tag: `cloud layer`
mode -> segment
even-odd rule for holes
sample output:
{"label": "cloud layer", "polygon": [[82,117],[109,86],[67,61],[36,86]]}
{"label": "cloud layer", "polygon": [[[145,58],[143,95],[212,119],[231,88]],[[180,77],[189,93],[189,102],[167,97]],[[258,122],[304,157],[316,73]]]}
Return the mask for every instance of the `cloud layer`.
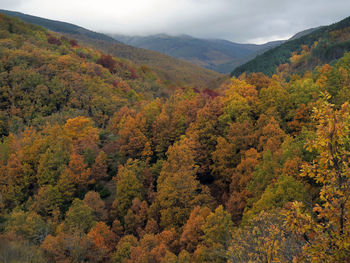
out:
{"label": "cloud layer", "polygon": [[0,0],[0,8],[13,10],[42,17],[69,22],[100,32],[117,33],[132,35],[144,35],[162,33],[175,34],[187,34],[198,37],[207,38],[221,38],[244,43],[260,43],[272,40],[287,38],[300,31],[309,28],[336,22],[350,15],[350,0],[320,0],[316,1],[304,0],[184,0],[64,0],[57,1],[49,0]]}

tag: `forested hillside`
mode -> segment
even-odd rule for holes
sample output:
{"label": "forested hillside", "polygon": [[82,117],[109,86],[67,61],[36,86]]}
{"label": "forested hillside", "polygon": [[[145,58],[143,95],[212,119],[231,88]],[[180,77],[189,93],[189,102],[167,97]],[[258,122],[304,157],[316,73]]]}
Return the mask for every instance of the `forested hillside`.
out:
{"label": "forested hillside", "polygon": [[247,44],[235,43],[230,41],[218,39],[201,39],[185,35],[179,36],[172,36],[163,34],[141,37],[143,36],[134,36],[114,35],[113,33],[112,37],[126,44],[133,46],[160,52],[174,57],[188,61],[194,64],[208,68],[224,74],[229,73],[236,67],[248,61],[256,56],[257,54],[279,45],[285,41],[275,41],[260,45],[254,44]]}
{"label": "forested hillside", "polygon": [[246,74],[228,80],[220,86],[202,90],[180,86],[169,89],[159,77],[149,69],[85,46],[75,40],[0,14],[0,134],[0,262],[116,262],[121,263],[286,262],[347,262],[350,256],[350,191],[349,187],[350,113],[350,52],[331,65],[326,64],[302,75],[279,74],[271,77],[258,73]]}
{"label": "forested hillside", "polygon": [[254,59],[234,69],[230,76],[238,76],[244,72],[250,73],[255,72],[261,72],[269,76],[273,74],[277,73],[279,65],[282,71],[288,68],[288,73],[299,73],[311,70],[316,66],[320,66],[326,63],[330,63],[342,57],[346,52],[350,51],[350,17],[349,17],[339,22],[328,26],[321,27],[299,38],[291,40],[258,56]]}
{"label": "forested hillside", "polygon": [[144,65],[148,67],[158,75],[163,81],[169,85],[196,85],[198,88],[203,89],[207,88],[210,82],[216,83],[216,82],[220,83],[223,76],[218,73],[184,61],[156,52],[126,45],[106,35],[88,30],[84,28],[71,24],[63,22],[51,20],[16,12],[5,10],[0,10],[0,13],[3,13],[13,17],[17,17],[26,22],[42,26],[49,30],[60,33],[80,41],[86,45],[117,57],[126,59],[138,65]]}

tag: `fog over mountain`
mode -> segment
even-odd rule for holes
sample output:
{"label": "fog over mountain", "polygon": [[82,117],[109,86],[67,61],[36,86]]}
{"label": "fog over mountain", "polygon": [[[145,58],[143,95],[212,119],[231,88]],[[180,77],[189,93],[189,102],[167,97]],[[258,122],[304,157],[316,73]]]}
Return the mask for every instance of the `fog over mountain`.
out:
{"label": "fog over mountain", "polygon": [[316,5],[307,0],[248,0],[244,1],[234,0],[218,0],[214,1],[204,0],[180,0],[176,1],[164,0],[150,0],[146,1],[138,0],[121,1],[117,0],[77,0],[73,1],[67,0],[56,1],[50,0],[0,0],[0,8],[23,12],[42,17],[74,23],[95,31],[131,35],[147,35],[163,33],[170,34],[188,34],[195,37],[225,39],[240,43],[263,43],[274,40],[285,39],[304,29],[333,23],[346,17],[350,8],[350,1],[344,0],[319,0]]}

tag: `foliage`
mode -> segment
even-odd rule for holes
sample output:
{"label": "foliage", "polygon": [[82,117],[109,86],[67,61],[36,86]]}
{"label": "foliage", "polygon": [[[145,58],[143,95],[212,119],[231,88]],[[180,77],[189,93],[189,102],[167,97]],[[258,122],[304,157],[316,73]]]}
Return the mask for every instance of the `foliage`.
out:
{"label": "foliage", "polygon": [[[342,57],[345,53],[350,51],[349,36],[348,30],[350,21],[349,17],[337,23],[327,26],[321,27],[310,33],[297,39],[292,39],[258,56],[254,59],[236,68],[230,75],[238,76],[244,72],[250,73],[253,72],[261,72],[270,76],[277,72],[276,68],[280,65],[290,62],[291,66],[295,72],[305,71],[311,69],[317,65],[321,65]],[[310,47],[310,51],[306,50]]]}
{"label": "foliage", "polygon": [[308,143],[308,151],[317,151],[318,155],[313,163],[304,165],[302,176],[307,176],[313,179],[321,185],[320,196],[321,203],[314,206],[313,210],[316,218],[314,219],[302,209],[302,204],[294,201],[292,210],[286,212],[288,216],[289,227],[298,234],[304,236],[307,242],[303,249],[303,257],[314,262],[344,262],[349,258],[350,252],[349,247],[350,241],[349,222],[348,217],[350,205],[349,202],[350,191],[349,186],[349,139],[350,110],[347,103],[343,104],[339,110],[335,110],[333,105],[325,100],[329,98],[329,94],[324,94],[325,98],[319,102],[318,107],[314,109],[314,117],[317,121],[317,127],[316,138]]}
{"label": "foliage", "polygon": [[[270,78],[260,73],[231,78],[214,90],[201,90],[195,87],[174,87],[171,92],[151,70],[87,47],[67,37],[0,15],[0,261],[45,262],[227,262],[317,262],[345,262],[349,255],[349,207],[348,170],[350,109],[346,102],[350,100],[349,53],[332,65],[324,65],[303,76],[291,75],[286,71]],[[304,45],[301,54],[295,52],[295,63],[311,51]],[[337,32],[331,37],[340,38],[344,32]],[[326,100],[317,101],[321,94],[326,94]],[[168,95],[160,97],[160,90]]]}
{"label": "foliage", "polygon": [[145,199],[144,198],[144,194],[142,172],[143,167],[141,162],[137,160],[133,161],[130,158],[127,163],[119,168],[118,173],[116,180],[116,184],[117,186],[115,204],[114,202],[116,208],[118,217],[122,218],[126,215],[128,210],[131,206],[133,199],[137,197],[141,200]]}
{"label": "foliage", "polygon": [[284,218],[278,212],[264,212],[264,211],[248,222],[248,224],[241,228],[235,230],[232,242],[228,252],[229,262],[292,262],[297,254],[301,251],[305,241],[301,240],[290,231],[288,231],[286,226],[284,226]]}

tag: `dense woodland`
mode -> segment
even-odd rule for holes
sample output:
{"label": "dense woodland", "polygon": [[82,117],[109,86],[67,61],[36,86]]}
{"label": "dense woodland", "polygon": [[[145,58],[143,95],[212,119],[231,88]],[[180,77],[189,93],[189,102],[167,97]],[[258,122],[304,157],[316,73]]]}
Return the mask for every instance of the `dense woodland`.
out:
{"label": "dense woodland", "polygon": [[223,76],[218,73],[173,57],[157,52],[140,48],[136,48],[122,43],[106,35],[99,33],[71,24],[54,20],[50,20],[17,12],[0,9],[0,13],[3,13],[13,17],[17,17],[26,22],[38,25],[50,30],[64,35],[79,41],[82,45],[91,47],[98,50],[119,58],[123,58],[129,60],[138,65],[145,65],[158,75],[167,85],[181,86],[188,85],[205,88],[212,84],[220,80]]}
{"label": "dense woodland", "polygon": [[[349,171],[350,137],[350,52],[346,54],[333,65],[326,64],[299,75],[290,73],[287,66],[271,77],[259,73],[243,74],[211,89],[198,89],[194,87],[171,87],[149,69],[84,46],[75,40],[0,14],[0,262],[116,262],[120,263],[259,262],[346,262],[350,257],[350,175]],[[295,52],[288,66],[300,59]]]}
{"label": "dense woodland", "polygon": [[314,67],[329,63],[335,63],[336,60],[342,57],[345,53],[350,51],[350,17],[348,17],[343,20],[329,26],[324,26],[317,29],[308,34],[296,39],[292,39],[279,46],[268,51],[258,56],[245,64],[238,67],[230,74],[237,77],[243,73],[261,72],[269,76],[277,73],[279,66],[289,64],[292,59],[295,62],[292,57],[296,55],[296,54],[300,56],[298,63],[294,63],[290,69],[291,73],[296,73],[301,74],[307,70],[313,70]]}

